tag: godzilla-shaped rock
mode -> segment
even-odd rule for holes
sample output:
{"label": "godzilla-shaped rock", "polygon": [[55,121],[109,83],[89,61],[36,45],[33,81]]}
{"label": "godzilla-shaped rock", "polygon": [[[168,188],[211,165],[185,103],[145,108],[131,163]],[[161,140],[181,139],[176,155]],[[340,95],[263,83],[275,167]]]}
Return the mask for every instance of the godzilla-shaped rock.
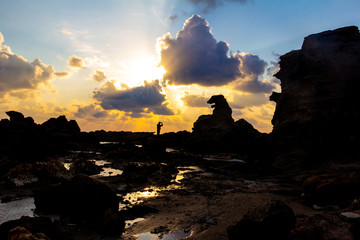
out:
{"label": "godzilla-shaped rock", "polygon": [[210,106],[214,109],[212,115],[201,115],[194,124],[193,131],[194,134],[203,136],[204,137],[216,137],[232,130],[233,125],[234,121],[231,115],[232,111],[224,96],[222,95],[215,95],[210,98],[207,102],[209,104],[214,104]]}
{"label": "godzilla-shaped rock", "polygon": [[212,115],[201,115],[194,124],[192,136],[187,140],[188,148],[197,151],[228,151],[241,153],[245,156],[249,156],[256,146],[258,149],[258,145],[256,143],[261,135],[252,125],[245,120],[241,119],[235,122],[231,115],[232,115],[232,110],[223,95],[214,95],[206,102],[213,105],[210,106],[214,109]]}
{"label": "godzilla-shaped rock", "polygon": [[360,88],[360,34],[358,28],[353,26],[333,30],[311,35],[305,38],[302,48],[288,53],[280,57],[280,70],[275,76],[281,80],[281,94],[275,93],[269,98],[277,103],[275,113],[272,121],[273,125],[272,135],[275,143],[275,153],[277,164],[283,166],[297,164],[301,167],[311,167],[315,164],[325,160],[354,159],[359,159],[358,149],[360,145],[360,102],[358,98],[358,92]]}

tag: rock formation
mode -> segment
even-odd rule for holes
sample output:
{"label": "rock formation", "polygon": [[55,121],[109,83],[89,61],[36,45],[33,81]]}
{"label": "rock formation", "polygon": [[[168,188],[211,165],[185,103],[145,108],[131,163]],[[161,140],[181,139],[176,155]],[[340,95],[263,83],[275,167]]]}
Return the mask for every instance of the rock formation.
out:
{"label": "rock formation", "polygon": [[51,118],[42,124],[40,125],[48,131],[52,132],[55,135],[72,135],[80,133],[80,128],[75,120],[70,120],[68,121],[64,115],[62,115],[57,118]]}
{"label": "rock formation", "polygon": [[253,151],[257,144],[255,142],[262,134],[257,131],[253,126],[244,119],[240,119],[235,122],[231,115],[232,114],[232,110],[223,95],[214,95],[206,102],[213,105],[210,106],[214,109],[212,115],[201,115],[194,124],[192,135],[188,142],[191,148],[195,148],[201,151],[226,151],[242,153],[247,156]]}
{"label": "rock formation", "polygon": [[1,151],[0,162],[2,166],[0,170],[0,175],[4,174],[10,169],[20,163],[41,161],[62,151],[66,148],[66,144],[75,138],[80,134],[80,129],[75,120],[68,121],[64,115],[57,118],[53,118],[40,125],[35,123],[32,117],[25,117],[22,113],[14,111],[6,112],[10,119],[2,119],[0,122],[0,130],[1,134],[0,141],[0,153]]}
{"label": "rock formation", "polygon": [[263,206],[260,206],[250,211],[246,214],[243,217],[235,226],[231,226],[227,229],[229,240],[243,239],[246,240],[250,239],[254,240],[267,239],[277,239],[279,240],[284,239],[289,239],[288,236],[290,231],[295,225],[296,219],[293,210],[285,203],[279,200],[275,200],[270,202]]}
{"label": "rock formation", "polygon": [[283,166],[297,164],[302,167],[311,166],[322,161],[331,159],[340,160],[359,158],[358,150],[360,146],[360,127],[359,123],[360,115],[360,102],[358,98],[358,92],[360,88],[360,34],[357,27],[353,26],[311,35],[305,38],[302,48],[288,53],[280,57],[280,70],[275,76],[281,80],[281,93],[273,93],[270,99],[277,103],[275,113],[272,121],[273,125],[272,137],[275,144],[275,155],[278,166]]}
{"label": "rock formation", "polygon": [[232,111],[225,98],[223,95],[215,95],[210,98],[207,102],[209,104],[214,104],[210,106],[214,109],[212,115],[201,115],[194,124],[193,131],[194,135],[195,134],[201,135],[205,137],[217,137],[227,132],[231,131],[232,127],[233,127],[234,121],[231,115]]}

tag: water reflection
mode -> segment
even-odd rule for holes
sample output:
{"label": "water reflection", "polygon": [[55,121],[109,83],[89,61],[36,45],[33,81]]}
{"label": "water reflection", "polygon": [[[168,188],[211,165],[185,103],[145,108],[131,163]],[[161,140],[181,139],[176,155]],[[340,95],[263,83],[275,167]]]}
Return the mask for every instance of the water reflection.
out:
{"label": "water reflection", "polygon": [[176,178],[171,182],[175,182],[179,184],[181,183],[181,179],[182,181],[185,177],[185,174],[189,173],[198,172],[204,172],[204,170],[196,166],[189,166],[185,167],[178,167],[178,175],[177,173]]}
{"label": "water reflection", "polygon": [[231,162],[246,163],[244,160],[233,158],[232,159],[217,157],[204,157],[203,159],[210,161],[220,161]]}
{"label": "water reflection", "polygon": [[100,141],[99,143],[100,145],[113,144],[118,144],[121,142],[112,142],[104,141]]}
{"label": "water reflection", "polygon": [[170,153],[173,152],[179,152],[179,150],[172,148],[166,148],[166,152]]}
{"label": "water reflection", "polygon": [[159,239],[166,240],[174,240],[183,239],[190,236],[191,235],[191,231],[179,230],[177,231],[171,232],[166,234],[162,234],[158,235],[159,234],[153,234],[149,232],[140,234],[138,234],[138,236],[137,240],[155,240]]}
{"label": "water reflection", "polygon": [[130,208],[134,205],[140,204],[141,203],[146,199],[153,197],[156,197],[160,195],[162,191],[169,191],[179,189],[182,187],[176,184],[172,184],[165,187],[157,187],[153,186],[145,188],[141,191],[131,192],[124,195],[123,194],[119,194],[117,195],[123,199],[119,205],[119,210]]}
{"label": "water reflection", "polygon": [[122,174],[123,172],[123,170],[113,168],[109,167],[103,167],[102,171],[98,174],[93,176],[96,177],[96,176],[107,177],[118,176]]}
{"label": "water reflection", "polygon": [[24,216],[34,217],[34,208],[35,210],[34,198],[24,198],[26,199],[22,199],[9,202],[5,203],[0,203],[0,224],[1,224],[7,221],[14,220],[18,219]]}

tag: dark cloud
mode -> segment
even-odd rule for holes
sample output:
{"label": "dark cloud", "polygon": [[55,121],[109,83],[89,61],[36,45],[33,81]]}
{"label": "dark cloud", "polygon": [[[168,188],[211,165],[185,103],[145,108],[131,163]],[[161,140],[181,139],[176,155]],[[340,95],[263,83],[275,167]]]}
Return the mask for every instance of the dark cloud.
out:
{"label": "dark cloud", "polygon": [[271,82],[260,79],[264,74],[267,67],[267,63],[256,55],[249,53],[237,53],[233,55],[239,59],[240,63],[240,70],[242,74],[237,84],[236,89],[247,92],[252,93],[271,93],[274,88],[275,88],[275,84]]}
{"label": "dark cloud", "polygon": [[[32,90],[37,89],[39,85],[44,84],[50,86],[49,81],[55,77],[55,71],[52,65],[47,65],[43,63],[39,59],[35,59],[33,62],[29,62],[23,57],[12,52],[9,46],[1,45],[4,40],[3,36],[0,32],[0,97],[5,95],[5,94],[15,90],[25,90],[23,89]],[[22,98],[25,95],[21,94]]]}
{"label": "dark cloud", "polygon": [[141,116],[142,113],[151,113],[162,115],[170,115],[174,113],[167,107],[165,95],[161,93],[162,88],[161,87],[158,80],[154,81],[150,82],[145,81],[143,86],[119,90],[115,88],[114,82],[108,82],[102,86],[100,90],[95,90],[93,94],[93,98],[99,101],[101,107],[106,110],[110,110],[114,109],[119,110],[126,112],[136,114],[132,117]]}
{"label": "dark cloud", "polygon": [[165,19],[168,21],[174,22],[178,17],[177,15],[172,15],[167,18]]}
{"label": "dark cloud", "polygon": [[187,19],[182,30],[178,32],[177,37],[172,39],[170,33],[166,34],[160,39],[161,53],[161,60],[160,64],[165,68],[166,72],[164,78],[172,85],[182,85],[197,84],[205,86],[221,86],[233,81],[241,76],[239,68],[240,61],[237,57],[227,56],[229,48],[228,44],[222,41],[218,42],[214,39],[206,20],[197,15],[193,15],[191,18]]}
{"label": "dark cloud", "polygon": [[84,63],[82,58],[80,57],[74,56],[70,56],[72,57],[68,58],[68,65],[69,67],[78,68],[82,68],[84,67]]}
{"label": "dark cloud", "polygon": [[196,95],[192,95],[187,92],[185,92],[185,96],[181,98],[185,105],[191,107],[209,107],[208,103],[207,105],[207,99],[208,101],[209,97],[207,97]]}
{"label": "dark cloud", "polygon": [[103,110],[101,107],[93,104],[89,104],[91,105],[83,106],[78,106],[77,112],[74,115],[75,117],[80,118],[86,118],[90,117],[99,118],[104,118],[109,116],[108,112]]}
{"label": "dark cloud", "polygon": [[105,73],[101,71],[97,70],[93,76],[93,80],[97,82],[100,82],[105,80],[106,78]]}
{"label": "dark cloud", "polygon": [[271,81],[272,82],[278,84],[280,84],[281,83],[279,79],[274,76],[280,69],[280,67],[279,60],[275,62],[273,61],[270,62],[271,66],[267,69],[267,74],[270,76],[272,76]]}
{"label": "dark cloud", "polygon": [[55,72],[55,75],[58,77],[65,77],[70,73],[66,72]]}
{"label": "dark cloud", "polygon": [[206,13],[207,12],[211,9],[215,9],[217,7],[222,5],[226,2],[234,2],[243,4],[247,2],[249,0],[186,0],[189,2],[200,7],[202,12]]}
{"label": "dark cloud", "polygon": [[258,94],[249,94],[243,95],[245,94],[239,95],[234,95],[233,98],[232,102],[230,102],[230,104],[231,108],[236,109],[241,109],[254,106],[259,106],[265,104],[269,102],[268,96],[264,94],[260,93]]}

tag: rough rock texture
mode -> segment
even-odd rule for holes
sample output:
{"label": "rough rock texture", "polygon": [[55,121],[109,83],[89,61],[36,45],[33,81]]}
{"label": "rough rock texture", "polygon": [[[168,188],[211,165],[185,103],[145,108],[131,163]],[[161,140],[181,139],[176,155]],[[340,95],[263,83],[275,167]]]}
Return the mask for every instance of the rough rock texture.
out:
{"label": "rough rock texture", "polygon": [[215,95],[210,98],[207,102],[209,104],[214,104],[210,106],[214,109],[212,115],[201,115],[194,124],[193,133],[206,137],[216,137],[225,133],[231,131],[234,121],[231,115],[232,111],[225,98],[223,95]]}
{"label": "rough rock texture", "polygon": [[348,173],[340,173],[326,174],[316,175],[308,178],[304,181],[303,186],[307,199],[313,203],[320,204],[338,204],[345,200],[360,196],[360,173],[356,172],[352,172]]}
{"label": "rough rock texture", "polygon": [[223,151],[240,152],[245,155],[249,155],[254,149],[257,143],[255,143],[262,134],[257,131],[252,125],[245,120],[241,119],[235,122],[231,115],[232,115],[232,110],[223,95],[214,95],[206,102],[213,105],[210,106],[214,109],[212,115],[201,115],[194,124],[192,135],[188,140],[188,148],[195,150],[206,151]]}
{"label": "rough rock texture", "polygon": [[[30,239],[35,240],[39,238],[16,238],[17,234],[15,233],[22,234],[23,234],[23,237],[26,236],[32,237],[32,234],[40,233],[45,233],[47,237],[48,236],[54,237],[54,226],[52,223],[51,219],[46,217],[33,217],[35,218],[27,217],[23,217],[19,219],[6,222],[0,225],[0,239],[14,239]],[[9,231],[13,230],[13,232],[10,236]],[[14,231],[15,227],[19,231]],[[58,238],[51,238],[54,239],[60,239]],[[26,230],[23,229],[26,228]],[[12,238],[9,237],[11,236]]]}
{"label": "rough rock texture", "polygon": [[19,227],[19,226],[10,230],[8,236],[8,240],[51,240],[46,235],[42,233],[38,233],[34,235],[24,227]]}
{"label": "rough rock texture", "polygon": [[68,121],[64,115],[63,115],[56,118],[51,118],[42,124],[41,125],[42,127],[56,135],[72,135],[80,133],[80,129],[76,121],[72,120]]}
{"label": "rough rock texture", "polygon": [[289,239],[294,240],[354,240],[358,239],[351,231],[351,224],[345,221],[339,217],[335,215],[331,214],[319,215],[321,214],[315,214],[315,215],[307,218],[298,226],[292,230],[291,230]]}
{"label": "rough rock texture", "polygon": [[276,109],[272,122],[274,127],[272,134],[274,138],[276,160],[279,166],[284,166],[297,164],[301,167],[312,167],[317,163],[326,160],[339,160],[359,158],[358,149],[360,145],[360,102],[358,98],[358,92],[360,88],[360,34],[357,27],[351,26],[308,36],[305,39],[301,49],[290,52],[280,57],[280,70],[275,76],[281,80],[282,94],[275,93],[269,98],[277,103]]}
{"label": "rough rock texture", "polygon": [[252,239],[277,239],[279,240],[284,239],[288,239],[289,231],[294,227],[296,219],[293,210],[287,205],[283,202],[279,200],[275,201],[272,201],[266,205],[262,206],[250,211],[234,226],[232,226],[227,229],[228,235],[230,240],[245,239],[243,240]]}

